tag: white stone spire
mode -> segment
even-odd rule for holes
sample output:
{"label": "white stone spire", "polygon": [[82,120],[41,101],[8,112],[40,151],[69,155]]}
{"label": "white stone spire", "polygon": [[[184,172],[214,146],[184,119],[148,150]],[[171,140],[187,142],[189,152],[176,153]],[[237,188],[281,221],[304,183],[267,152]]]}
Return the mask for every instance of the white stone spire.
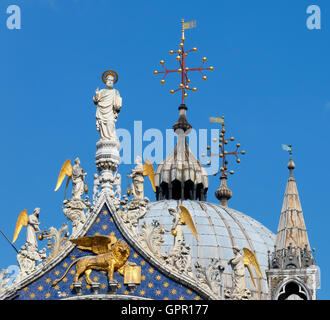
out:
{"label": "white stone spire", "polygon": [[293,172],[295,165],[291,157],[287,167],[290,171],[290,176],[287,183],[281,213],[280,220],[277,232],[276,241],[276,250],[284,249],[290,246],[299,248],[304,249],[307,244],[307,249],[310,250],[310,247],[302,209],[299,197],[295,178],[293,176]]}

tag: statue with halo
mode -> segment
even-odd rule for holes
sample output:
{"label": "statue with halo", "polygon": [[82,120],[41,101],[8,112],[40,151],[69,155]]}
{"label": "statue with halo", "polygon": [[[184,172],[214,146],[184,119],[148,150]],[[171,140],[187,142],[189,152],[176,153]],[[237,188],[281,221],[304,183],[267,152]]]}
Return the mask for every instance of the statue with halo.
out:
{"label": "statue with halo", "polygon": [[108,70],[103,73],[102,78],[103,83],[107,86],[105,87],[107,88],[99,90],[97,87],[95,94],[93,98],[93,102],[97,105],[96,116],[96,127],[100,134],[100,140],[109,140],[118,139],[116,135],[115,127],[115,123],[118,119],[118,115],[122,106],[122,99],[117,89],[113,89],[114,84],[118,81],[118,74],[112,70]]}

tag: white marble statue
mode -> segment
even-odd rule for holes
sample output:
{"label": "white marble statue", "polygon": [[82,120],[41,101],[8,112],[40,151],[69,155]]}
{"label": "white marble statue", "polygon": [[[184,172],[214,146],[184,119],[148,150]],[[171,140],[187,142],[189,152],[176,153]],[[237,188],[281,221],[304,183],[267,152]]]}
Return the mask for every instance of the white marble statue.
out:
{"label": "white marble statue", "polygon": [[114,84],[118,81],[118,75],[113,71],[107,71],[103,74],[102,79],[106,86],[106,88],[101,90],[97,89],[94,97],[93,98],[94,104],[98,105],[97,106],[96,115],[96,122],[97,130],[99,131],[101,140],[118,140],[117,135],[116,137],[115,122],[117,121],[118,115],[122,106],[122,99],[117,89],[113,89]]}
{"label": "white marble statue", "polygon": [[173,220],[173,224],[171,230],[171,232],[174,237],[174,243],[172,251],[173,252],[171,253],[180,251],[181,247],[184,243],[183,223],[182,222],[180,213],[176,210],[172,208],[169,208],[168,211],[174,218]]}
{"label": "white marble statue", "polygon": [[244,260],[242,255],[240,252],[240,248],[236,246],[233,247],[234,257],[229,260],[228,263],[232,268],[232,279],[233,285],[232,298],[237,299],[241,299],[243,295],[244,296],[246,289],[245,269]]}
{"label": "white marble statue", "polygon": [[128,174],[127,177],[132,178],[131,191],[132,194],[136,200],[143,200],[144,196],[144,185],[143,166],[141,157],[137,156],[135,162],[136,162],[136,166],[133,170],[132,168],[132,172],[129,176]]}
{"label": "white marble statue", "polygon": [[100,177],[98,174],[94,174],[94,178],[93,193],[93,202],[95,201],[99,194]]}
{"label": "white marble statue", "polygon": [[118,172],[115,177],[114,184],[114,185],[116,188],[114,195],[116,197],[119,199],[121,199],[121,176]]}
{"label": "white marble statue", "polygon": [[72,199],[81,199],[81,197],[84,193],[85,180],[85,176],[88,174],[84,172],[83,168],[80,167],[80,160],[81,159],[77,158],[75,160],[75,164],[72,168]]}
{"label": "white marble statue", "polygon": [[28,248],[38,250],[38,249],[37,236],[36,238],[37,233],[41,232],[41,231],[39,227],[40,224],[39,219],[40,208],[35,208],[33,212],[33,214],[28,216],[28,222],[26,234],[26,243]]}

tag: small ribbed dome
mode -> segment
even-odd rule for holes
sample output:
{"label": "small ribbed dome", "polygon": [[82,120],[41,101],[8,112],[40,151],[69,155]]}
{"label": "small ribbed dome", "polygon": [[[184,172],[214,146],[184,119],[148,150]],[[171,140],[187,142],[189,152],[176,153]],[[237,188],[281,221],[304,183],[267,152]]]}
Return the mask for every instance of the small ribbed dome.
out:
{"label": "small ribbed dome", "polygon": [[[184,233],[186,244],[192,247],[191,252],[193,259],[193,266],[197,260],[206,267],[210,262],[211,258],[219,258],[222,264],[225,268],[223,275],[223,281],[225,289],[231,288],[232,284],[232,272],[231,268],[227,263],[234,255],[232,250],[233,246],[238,246],[241,250],[245,247],[255,252],[263,275],[263,280],[258,277],[252,267],[253,273],[256,280],[256,287],[254,287],[248,272],[246,272],[247,286],[256,299],[267,299],[267,293],[268,291],[265,271],[268,267],[268,250],[272,251],[275,243],[275,235],[263,225],[252,218],[237,211],[220,205],[199,201],[182,201],[166,200],[152,203],[149,205],[149,209],[144,218],[139,220],[139,224],[144,222],[151,224],[153,220],[157,220],[163,225],[166,230],[171,230],[173,222],[173,217],[168,213],[168,208],[176,208],[180,205],[185,206],[190,212],[197,229],[199,242],[198,243],[187,226],[184,226]],[[162,253],[169,252],[173,248],[174,239],[170,232],[166,232],[162,249]]]}

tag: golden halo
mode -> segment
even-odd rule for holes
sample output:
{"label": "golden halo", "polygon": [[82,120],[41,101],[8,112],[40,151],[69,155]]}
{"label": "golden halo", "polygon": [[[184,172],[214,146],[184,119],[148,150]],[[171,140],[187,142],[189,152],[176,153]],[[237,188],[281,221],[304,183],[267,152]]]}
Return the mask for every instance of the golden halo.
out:
{"label": "golden halo", "polygon": [[110,75],[112,75],[114,78],[114,84],[117,83],[118,79],[118,74],[113,70],[106,70],[102,75],[102,80],[105,85],[106,83],[106,78]]}

